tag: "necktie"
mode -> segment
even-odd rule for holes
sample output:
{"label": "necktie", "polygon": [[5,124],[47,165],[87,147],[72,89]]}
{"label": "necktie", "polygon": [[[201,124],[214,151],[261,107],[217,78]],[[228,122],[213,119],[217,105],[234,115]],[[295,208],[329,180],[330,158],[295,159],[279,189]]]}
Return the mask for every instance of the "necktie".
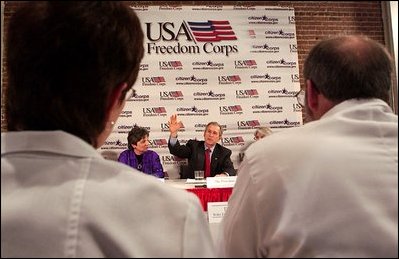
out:
{"label": "necktie", "polygon": [[205,178],[211,176],[210,163],[211,159],[210,161],[210,154],[211,150],[209,148],[205,150],[205,168],[204,172]]}

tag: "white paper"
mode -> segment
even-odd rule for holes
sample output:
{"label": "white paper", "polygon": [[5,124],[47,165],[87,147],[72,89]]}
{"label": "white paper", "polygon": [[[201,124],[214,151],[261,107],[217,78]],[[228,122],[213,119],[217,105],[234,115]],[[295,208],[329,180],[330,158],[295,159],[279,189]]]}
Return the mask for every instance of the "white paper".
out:
{"label": "white paper", "polygon": [[208,219],[209,223],[220,223],[224,215],[228,205],[228,202],[208,202],[207,206],[208,210]]}

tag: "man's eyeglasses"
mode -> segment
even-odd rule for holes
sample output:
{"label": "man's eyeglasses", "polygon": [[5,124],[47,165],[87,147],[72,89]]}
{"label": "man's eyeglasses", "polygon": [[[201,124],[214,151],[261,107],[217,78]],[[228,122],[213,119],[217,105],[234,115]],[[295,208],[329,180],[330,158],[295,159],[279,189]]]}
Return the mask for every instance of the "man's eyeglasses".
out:
{"label": "man's eyeglasses", "polygon": [[294,97],[296,97],[299,104],[303,109],[305,106],[305,91],[301,89],[298,93],[296,93]]}

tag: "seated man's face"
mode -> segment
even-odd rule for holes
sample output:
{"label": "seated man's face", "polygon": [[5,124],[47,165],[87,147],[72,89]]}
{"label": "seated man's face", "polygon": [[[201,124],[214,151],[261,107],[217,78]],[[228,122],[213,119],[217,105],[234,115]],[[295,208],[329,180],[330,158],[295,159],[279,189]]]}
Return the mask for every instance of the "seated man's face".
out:
{"label": "seated man's face", "polygon": [[221,138],[220,133],[220,128],[216,125],[209,125],[205,131],[204,134],[204,139],[207,146],[214,146],[220,139]]}

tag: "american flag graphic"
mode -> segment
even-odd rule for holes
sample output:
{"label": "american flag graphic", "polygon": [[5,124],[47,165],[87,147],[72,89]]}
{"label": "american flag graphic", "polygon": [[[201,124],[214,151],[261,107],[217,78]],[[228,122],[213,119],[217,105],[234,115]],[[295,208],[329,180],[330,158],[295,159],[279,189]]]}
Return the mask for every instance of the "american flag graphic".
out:
{"label": "american flag graphic", "polygon": [[154,110],[156,113],[166,113],[166,111],[165,107],[155,107]]}
{"label": "american flag graphic", "polygon": [[237,40],[235,34],[230,25],[229,21],[223,21],[210,20],[203,22],[187,22],[197,42],[218,42],[226,40],[226,41],[231,40]]}
{"label": "american flag graphic", "polygon": [[232,76],[228,76],[228,79],[231,81],[241,81],[240,76],[238,75],[234,75]]}
{"label": "american flag graphic", "polygon": [[233,142],[233,143],[237,143],[244,142],[244,141],[243,137],[239,136],[237,137],[233,137],[231,138]]}
{"label": "american flag graphic", "polygon": [[258,91],[255,89],[249,89],[251,90],[246,90],[246,94],[251,95],[258,95]]}
{"label": "american flag graphic", "polygon": [[166,145],[167,143],[166,139],[154,139],[153,142],[155,145],[161,145],[159,146],[163,145]]}
{"label": "american flag graphic", "polygon": [[244,64],[248,66],[256,66],[257,64],[255,60],[244,60]]}
{"label": "american flag graphic", "polygon": [[160,83],[165,82],[165,78],[163,77],[154,77],[151,79],[153,79],[155,83]]}
{"label": "american flag graphic", "polygon": [[228,108],[232,111],[236,111],[234,112],[238,111],[242,111],[242,109],[241,105],[233,105],[235,106],[231,106]]}
{"label": "american flag graphic", "polygon": [[171,91],[170,94],[171,97],[182,97],[183,96],[182,91]]}
{"label": "american flag graphic", "polygon": [[258,120],[251,120],[253,121],[248,121],[247,123],[248,125],[253,127],[258,126],[260,126],[260,124]]}
{"label": "american flag graphic", "polygon": [[172,67],[181,67],[182,65],[181,61],[171,61],[170,63]]}

